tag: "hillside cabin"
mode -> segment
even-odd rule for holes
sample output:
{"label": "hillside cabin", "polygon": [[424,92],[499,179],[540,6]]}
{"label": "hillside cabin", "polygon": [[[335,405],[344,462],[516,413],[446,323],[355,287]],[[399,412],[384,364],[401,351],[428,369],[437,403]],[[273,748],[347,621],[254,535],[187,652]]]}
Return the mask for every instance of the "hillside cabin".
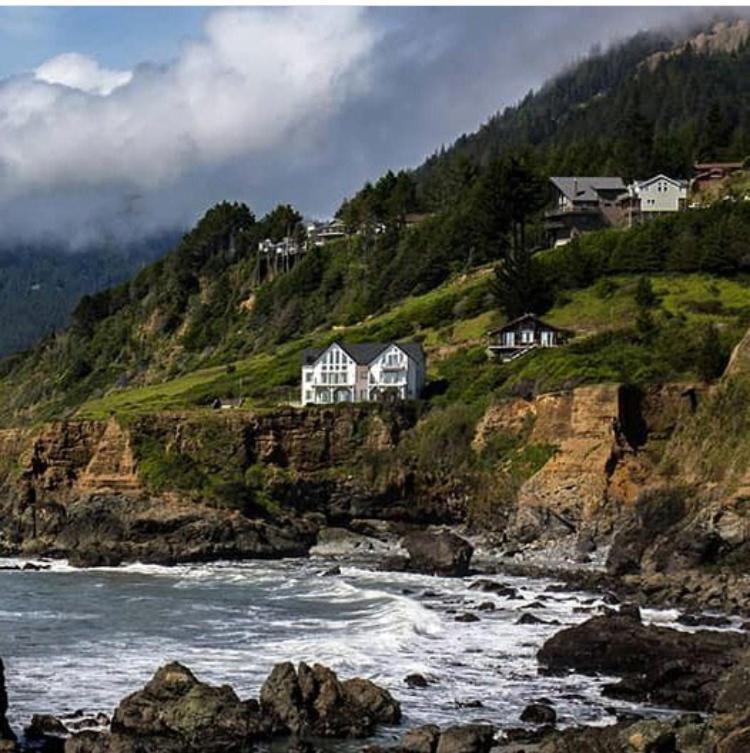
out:
{"label": "hillside cabin", "polygon": [[631,227],[642,222],[667,214],[682,211],[686,208],[688,195],[688,182],[660,174],[649,179],[632,183],[619,201],[623,209],[624,223],[627,227]]}
{"label": "hillside cabin", "polygon": [[621,224],[622,218],[622,208],[618,201],[628,190],[621,177],[581,177],[550,177],[554,206],[545,213],[545,226],[551,245],[558,246],[564,245],[583,233]]}
{"label": "hillside cabin", "polygon": [[557,347],[564,344],[570,336],[569,332],[548,324],[532,313],[528,313],[509,322],[503,326],[489,333],[488,354],[492,357],[505,362],[511,361],[537,348]]}
{"label": "hillside cabin", "polygon": [[301,404],[325,405],[346,402],[388,402],[418,398],[424,388],[426,365],[425,355],[420,343],[410,342],[366,343],[353,343],[335,342],[325,348],[305,349],[302,358]]}
{"label": "hillside cabin", "polygon": [[740,171],[744,168],[744,162],[715,162],[713,163],[696,163],[694,166],[694,176],[692,182],[692,189],[696,192],[701,192],[722,182],[731,175]]}

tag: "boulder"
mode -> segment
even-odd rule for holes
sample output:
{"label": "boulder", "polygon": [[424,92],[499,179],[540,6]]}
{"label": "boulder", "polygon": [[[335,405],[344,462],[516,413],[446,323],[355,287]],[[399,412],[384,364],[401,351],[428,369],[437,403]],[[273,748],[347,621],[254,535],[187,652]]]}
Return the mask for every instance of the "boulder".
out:
{"label": "boulder", "polygon": [[[139,750],[159,752],[175,749],[188,753],[239,753],[247,750],[251,741],[265,733],[255,701],[242,702],[229,686],[212,686],[199,681],[189,669],[174,661],[160,668],[145,687],[122,700],[114,714],[111,726],[114,740],[108,741],[113,750],[129,747],[128,740],[138,742]],[[83,741],[94,745],[93,750],[98,750],[102,743],[100,738],[82,732]]]}
{"label": "boulder", "polygon": [[361,737],[371,734],[378,723],[398,723],[401,717],[400,705],[388,692],[368,680],[359,677],[341,682],[333,671],[318,664],[311,666],[301,662],[297,669],[290,663],[277,664],[261,688],[260,702],[263,715],[270,718],[274,731],[336,738]]}
{"label": "boulder", "polygon": [[27,741],[33,742],[35,749],[41,753],[63,753],[66,738],[69,736],[69,730],[59,718],[49,714],[34,714],[30,723],[24,730]]}
{"label": "boulder", "polygon": [[411,688],[423,688],[427,687],[429,683],[427,679],[422,674],[418,673],[413,673],[408,675],[404,679],[404,681],[407,686]]}
{"label": "boulder", "polygon": [[435,725],[426,725],[409,730],[402,738],[399,744],[399,749],[405,753],[435,753],[440,737],[440,729]]}
{"label": "boulder", "polygon": [[439,739],[435,753],[488,753],[493,745],[495,730],[491,725],[472,724],[460,726],[452,726],[443,731]]}
{"label": "boulder", "polygon": [[563,630],[549,639],[538,653],[538,660],[550,671],[566,671],[571,669],[588,674],[614,674],[624,678],[620,684],[605,687],[604,692],[611,695],[693,710],[709,710],[713,708],[720,689],[719,679],[736,664],[749,640],[744,634],[707,631],[688,633],[668,628],[643,625],[634,610],[627,609],[620,613],[612,612],[592,618],[577,626]]}
{"label": "boulder", "polygon": [[521,715],[521,721],[539,725],[544,724],[555,724],[557,715],[553,707],[545,703],[531,703],[523,711]]}
{"label": "boulder", "polygon": [[406,535],[401,541],[401,545],[409,554],[408,566],[410,570],[433,575],[461,577],[467,575],[473,551],[472,545],[468,542],[450,531],[431,532],[427,531],[418,531]]}

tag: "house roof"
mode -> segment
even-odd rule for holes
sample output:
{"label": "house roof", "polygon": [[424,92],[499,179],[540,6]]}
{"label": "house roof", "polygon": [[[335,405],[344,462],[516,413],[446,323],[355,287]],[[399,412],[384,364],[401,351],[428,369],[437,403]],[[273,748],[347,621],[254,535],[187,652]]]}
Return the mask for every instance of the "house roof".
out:
{"label": "house roof", "polygon": [[663,174],[659,174],[648,179],[641,181],[637,181],[637,186],[640,188],[651,184],[660,180],[669,182],[681,188],[687,188],[688,184],[688,181],[672,178]]}
{"label": "house roof", "polygon": [[550,180],[555,187],[568,198],[574,201],[595,201],[599,199],[598,191],[626,191],[625,182],[619,177],[595,176],[583,177],[571,176],[569,177],[551,177]]}
{"label": "house roof", "polygon": [[325,348],[308,348],[303,351],[302,357],[304,365],[312,365],[329,348],[335,343],[340,347],[359,365],[368,365],[390,346],[395,345],[403,351],[411,358],[420,363],[424,363],[424,353],[421,343],[411,342],[361,343],[348,343],[336,341]]}
{"label": "house roof", "polygon": [[567,331],[545,322],[533,313],[527,313],[508,322],[503,326],[492,331],[488,334],[492,335],[512,329],[525,320],[533,319],[539,327],[562,333],[567,333]]}
{"label": "house roof", "polygon": [[742,169],[744,162],[712,162],[708,163],[694,163],[694,169],[699,172],[715,170],[715,169],[722,170],[737,170]]}

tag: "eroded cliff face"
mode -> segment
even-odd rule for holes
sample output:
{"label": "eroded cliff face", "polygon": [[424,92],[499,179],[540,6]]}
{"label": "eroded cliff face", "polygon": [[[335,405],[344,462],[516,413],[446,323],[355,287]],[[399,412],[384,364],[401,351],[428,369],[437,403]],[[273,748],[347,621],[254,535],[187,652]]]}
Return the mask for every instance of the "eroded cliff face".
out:
{"label": "eroded cliff face", "polygon": [[531,401],[511,400],[490,407],[480,423],[474,441],[475,447],[482,447],[496,431],[513,435],[525,432],[526,442],[533,445],[555,446],[556,451],[543,467],[520,486],[511,525],[513,536],[522,540],[586,533],[598,537],[608,537],[622,513],[652,481],[661,458],[662,445],[679,424],[694,412],[703,389],[693,384],[668,384],[641,391],[619,385],[603,385],[577,388],[569,392],[543,395]]}
{"label": "eroded cliff face", "polygon": [[[8,553],[43,553],[81,558],[83,551],[89,565],[127,560],[170,561],[224,557],[260,557],[304,554],[314,541],[317,525],[304,514],[314,512],[347,520],[381,502],[350,479],[342,469],[355,463],[361,452],[395,448],[402,433],[415,423],[416,415],[410,406],[382,407],[349,406],[327,410],[282,410],[265,413],[233,412],[210,414],[157,414],[123,425],[117,422],[68,421],[49,424],[36,431],[1,433],[2,491],[0,498],[0,551]],[[156,448],[161,453],[179,456],[182,463],[218,480],[241,479],[250,466],[270,466],[283,471],[278,490],[283,505],[274,511],[243,509],[242,501],[202,498],[200,491],[166,487],[157,494],[139,467],[145,448]]]}

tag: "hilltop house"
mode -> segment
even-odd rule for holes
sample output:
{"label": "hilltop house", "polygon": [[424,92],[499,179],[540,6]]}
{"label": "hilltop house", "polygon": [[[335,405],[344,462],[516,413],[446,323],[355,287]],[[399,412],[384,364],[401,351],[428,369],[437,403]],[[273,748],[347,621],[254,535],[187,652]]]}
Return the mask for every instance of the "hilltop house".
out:
{"label": "hilltop house", "polygon": [[715,162],[713,163],[695,163],[694,168],[695,173],[692,183],[692,189],[696,192],[700,192],[721,182],[731,175],[743,169],[744,162]]}
{"label": "hilltop house", "polygon": [[303,405],[412,399],[418,398],[424,386],[425,374],[425,357],[421,344],[412,342],[368,343],[351,343],[335,342],[325,348],[304,350],[302,359],[301,401]]}
{"label": "hilltop house", "polygon": [[537,348],[556,347],[564,344],[571,334],[567,331],[557,328],[545,322],[532,313],[527,313],[507,323],[503,326],[489,333],[488,354],[505,362],[513,360]]}
{"label": "hilltop house", "polygon": [[620,198],[619,202],[623,210],[624,223],[629,227],[644,221],[669,213],[681,211],[686,208],[688,192],[688,185],[687,181],[672,178],[665,175],[659,174],[647,180],[634,182],[627,188],[627,192]]}
{"label": "hilltop house", "polygon": [[565,244],[582,233],[620,224],[622,220],[622,209],[617,200],[628,190],[621,177],[551,177],[550,181],[554,196],[554,207],[546,212],[545,228],[553,245],[557,246]]}
{"label": "hilltop house", "polygon": [[315,222],[310,224],[307,228],[308,238],[311,244],[317,247],[321,247],[333,241],[346,237],[348,234],[344,223],[338,219],[334,219],[328,222],[322,223]]}

